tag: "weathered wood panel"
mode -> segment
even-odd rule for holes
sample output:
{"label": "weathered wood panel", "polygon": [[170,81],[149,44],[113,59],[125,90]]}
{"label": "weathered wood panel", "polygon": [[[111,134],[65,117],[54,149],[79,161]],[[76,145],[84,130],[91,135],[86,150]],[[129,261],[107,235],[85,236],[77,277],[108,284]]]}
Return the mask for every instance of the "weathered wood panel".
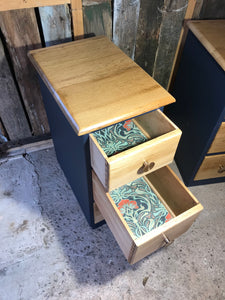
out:
{"label": "weathered wood panel", "polygon": [[31,132],[20,100],[13,78],[5,55],[3,44],[0,40],[0,89],[1,100],[0,101],[0,116],[8,135],[11,140],[22,139],[31,136]]}
{"label": "weathered wood panel", "polygon": [[154,67],[156,53],[158,48],[160,29],[161,24],[162,20],[162,15],[158,8],[163,6],[164,0],[155,0],[151,1],[147,0],[140,0],[140,12],[138,26],[136,42],[135,57],[135,61],[147,72],[152,75]]}
{"label": "weathered wood panel", "polygon": [[154,79],[160,83],[164,88],[167,88],[170,76],[171,71],[173,66],[173,63],[179,39],[183,21],[186,11],[188,3],[188,0],[182,0],[178,1],[174,0],[173,1],[169,0],[164,0],[164,6],[159,9],[162,14],[162,22],[160,30],[159,40],[159,44],[156,55],[155,60],[154,67],[152,75]]}
{"label": "weathered wood panel", "polygon": [[47,46],[49,46],[61,43],[70,41],[72,40],[71,25],[71,18],[70,14],[69,7],[68,5],[57,5],[59,6],[41,7],[39,9],[40,17],[46,47]]}
{"label": "weathered wood panel", "polygon": [[102,0],[97,2],[89,1],[85,0],[87,1],[83,1],[84,26],[84,34],[89,35],[93,34],[97,36],[101,35],[105,35],[106,36],[110,39],[112,39],[112,18],[111,5],[111,1],[109,0]]}
{"label": "weathered wood panel", "polygon": [[[183,49],[188,31],[187,27],[183,24],[182,28],[181,29],[180,37],[178,43],[175,56],[174,59],[172,68],[168,84],[168,90],[170,90],[172,89],[176,73],[179,66],[180,59]],[[194,12],[200,9],[201,4],[199,1],[195,0],[188,0],[188,5],[186,11],[186,12],[183,23],[187,20],[190,19],[194,18],[193,17]],[[197,7],[198,4],[198,9]],[[200,0],[202,1],[204,0]]]}
{"label": "weathered wood panel", "polygon": [[6,1],[2,0],[1,2],[0,0],[0,11],[6,11],[11,10],[28,8],[45,6],[58,5],[68,3],[70,3],[70,0],[28,0],[10,0]]}
{"label": "weathered wood panel", "polygon": [[113,42],[123,51],[130,57],[133,59],[134,58],[136,38],[140,5],[140,0],[115,0],[114,3],[113,27]]}
{"label": "weathered wood panel", "polygon": [[202,7],[204,0],[196,0],[196,2],[193,14],[192,19],[199,19],[199,17]]}
{"label": "weathered wood panel", "polygon": [[49,132],[49,128],[47,119],[35,72],[31,64],[28,59],[27,54],[29,50],[41,47],[41,43],[35,15],[34,9],[25,9],[23,10],[9,11],[0,13],[0,23],[2,31],[6,39],[8,48],[12,61],[15,73],[23,100],[27,111],[32,128],[33,135],[40,135]]}
{"label": "weathered wood panel", "polygon": [[199,15],[199,19],[224,19],[225,17],[225,1],[223,0],[204,0],[202,4],[201,10]]}

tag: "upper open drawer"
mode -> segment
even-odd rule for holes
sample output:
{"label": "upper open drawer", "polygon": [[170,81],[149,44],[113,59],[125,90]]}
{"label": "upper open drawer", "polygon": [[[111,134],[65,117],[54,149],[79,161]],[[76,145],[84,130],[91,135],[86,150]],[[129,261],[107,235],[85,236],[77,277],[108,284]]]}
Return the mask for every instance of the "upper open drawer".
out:
{"label": "upper open drawer", "polygon": [[181,132],[176,125],[172,122],[159,110],[156,110],[130,120],[101,130],[90,135],[90,143],[91,163],[92,167],[103,185],[106,191],[111,190],[137,178],[156,170],[172,162],[181,134]]}

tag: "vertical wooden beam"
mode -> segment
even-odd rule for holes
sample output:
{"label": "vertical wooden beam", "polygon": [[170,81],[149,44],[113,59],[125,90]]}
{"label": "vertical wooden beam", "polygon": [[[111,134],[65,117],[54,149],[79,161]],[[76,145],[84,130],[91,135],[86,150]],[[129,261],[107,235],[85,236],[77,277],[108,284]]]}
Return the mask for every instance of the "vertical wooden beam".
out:
{"label": "vertical wooden beam", "polygon": [[140,0],[140,10],[138,26],[136,42],[135,57],[135,61],[147,72],[152,76],[154,66],[155,58],[159,43],[160,28],[162,20],[162,15],[158,8],[163,6],[165,0]]}
{"label": "vertical wooden beam", "polygon": [[[180,36],[177,47],[174,59],[173,64],[171,71],[170,76],[168,83],[167,89],[171,91],[172,87],[175,77],[178,67],[185,42],[187,35],[188,30],[185,24],[183,24],[183,26],[181,30]],[[188,3],[188,5],[184,19],[184,22],[189,19],[192,19],[196,6],[197,1],[195,0],[189,0]]]}
{"label": "vertical wooden beam", "polygon": [[[199,19],[200,13],[201,12],[204,0],[196,0],[195,3],[196,1],[194,9],[193,14],[190,18],[189,16],[189,19]],[[188,1],[191,2],[191,0]]]}
{"label": "vertical wooden beam", "polygon": [[140,5],[140,0],[114,0],[113,33],[113,42],[124,52],[133,59],[134,58],[136,38],[137,29]]}
{"label": "vertical wooden beam", "polygon": [[73,40],[72,39],[71,26],[71,18],[69,8],[67,4],[63,5],[61,5],[44,7],[40,7],[39,10],[40,18],[42,26],[42,29],[46,46],[49,46]]}
{"label": "vertical wooden beam", "polygon": [[74,39],[82,39],[84,36],[84,31],[83,18],[82,1],[83,0],[71,0],[72,19],[73,21],[73,31]]}
{"label": "vertical wooden beam", "polygon": [[1,81],[0,88],[1,101],[0,110],[0,117],[2,121],[7,132],[8,136],[10,140],[16,140],[29,137],[31,133],[19,96],[6,58],[3,45],[0,38],[0,83]]}
{"label": "vertical wooden beam", "polygon": [[172,68],[174,59],[176,53],[177,45],[179,41],[183,20],[185,15],[188,3],[188,0],[182,0],[178,1],[174,0],[164,0],[164,6],[159,9],[162,14],[162,23],[160,29],[159,45],[156,54],[153,72],[153,77],[165,88],[167,88]]}
{"label": "vertical wooden beam", "polygon": [[97,36],[100,35],[104,35],[108,37],[110,39],[112,39],[112,19],[111,4],[111,0],[101,0],[97,2],[95,2],[88,0],[84,0],[83,3],[84,25],[84,33],[87,35],[93,34]]}
{"label": "vertical wooden beam", "polygon": [[38,83],[35,72],[27,56],[27,52],[32,49],[41,48],[41,43],[35,15],[34,9],[24,9],[15,11],[1,12],[0,15],[0,22],[1,28],[7,42],[7,46],[10,54],[19,88],[28,114],[34,135],[40,135],[49,132],[49,127]]}

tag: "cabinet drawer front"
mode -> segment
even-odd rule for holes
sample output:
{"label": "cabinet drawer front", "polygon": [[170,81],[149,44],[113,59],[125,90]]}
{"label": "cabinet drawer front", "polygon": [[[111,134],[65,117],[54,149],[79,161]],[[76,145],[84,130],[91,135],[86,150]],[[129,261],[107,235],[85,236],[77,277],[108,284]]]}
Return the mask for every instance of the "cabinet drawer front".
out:
{"label": "cabinet drawer front", "polygon": [[181,134],[181,131],[159,110],[157,110],[133,119],[135,123],[144,135],[148,138],[146,141],[133,147],[116,154],[108,157],[101,147],[94,135],[90,133],[90,141],[91,163],[92,167],[103,185],[106,191],[112,190],[124,184],[144,175],[154,171],[172,162],[178,145]]}
{"label": "cabinet drawer front", "polygon": [[[146,213],[138,202],[126,199],[122,199],[118,205],[113,196],[118,194],[117,189],[109,193],[105,192],[104,188],[93,170],[93,191],[94,199],[113,234],[129,263],[133,264],[163,246],[171,242],[189,228],[202,209],[201,205],[171,170],[169,167],[164,167],[143,177],[143,178],[155,196],[152,198],[154,202],[149,205],[151,209],[156,202],[156,198],[160,201],[163,206],[164,212],[168,213],[165,220],[157,220],[157,225],[151,228],[152,224],[150,219],[148,223],[143,223],[143,219]],[[141,210],[138,210],[133,213],[130,212],[132,207]],[[135,200],[141,195],[137,193],[134,197]],[[127,186],[121,188],[122,191],[127,190]],[[131,182],[130,186],[135,186],[135,182]],[[157,213],[152,220],[159,216]],[[159,206],[157,206],[156,212],[159,211]],[[172,215],[167,220],[168,214]],[[141,231],[141,235],[136,233]],[[160,211],[163,211],[161,206]],[[163,215],[160,213],[160,218]],[[143,224],[147,225],[144,228]],[[123,192],[120,193],[124,196]],[[155,213],[151,211],[151,214]]]}
{"label": "cabinet drawer front", "polygon": [[199,180],[208,179],[212,178],[225,177],[225,154],[221,154],[223,155],[218,155],[206,156],[203,161],[196,175],[194,180]]}
{"label": "cabinet drawer front", "polygon": [[210,148],[209,149],[208,153],[214,153],[221,152],[225,152],[225,122],[222,122],[222,123],[212,143]]}

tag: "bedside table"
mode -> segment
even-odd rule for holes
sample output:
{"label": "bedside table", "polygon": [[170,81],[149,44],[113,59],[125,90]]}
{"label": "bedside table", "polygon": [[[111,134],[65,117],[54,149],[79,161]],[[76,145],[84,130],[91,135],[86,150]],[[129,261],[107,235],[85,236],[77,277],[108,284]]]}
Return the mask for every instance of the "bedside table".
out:
{"label": "bedside table", "polygon": [[217,182],[221,182],[225,180],[225,20],[205,20],[203,21],[190,21],[187,25],[189,30],[179,67],[172,92],[178,102],[165,109],[165,113],[182,129],[182,137],[175,158],[177,165],[186,185],[193,185]]}
{"label": "bedside table", "polygon": [[93,228],[102,224],[103,217],[110,228],[128,261],[132,264],[159,248],[170,243],[189,228],[202,209],[201,205],[170,169],[167,165],[172,162],[181,134],[179,128],[162,113],[158,108],[166,105],[175,101],[173,97],[111,42],[106,37],[95,37],[32,51],[28,54],[40,77],[40,84],[58,160],[78,200],[88,222]]}

